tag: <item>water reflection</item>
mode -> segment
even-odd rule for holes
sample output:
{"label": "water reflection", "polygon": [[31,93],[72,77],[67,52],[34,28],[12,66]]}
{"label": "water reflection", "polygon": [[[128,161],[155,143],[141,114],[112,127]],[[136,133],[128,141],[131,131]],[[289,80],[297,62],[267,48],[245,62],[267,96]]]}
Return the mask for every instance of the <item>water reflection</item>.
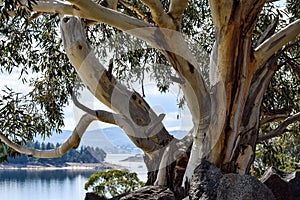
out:
{"label": "water reflection", "polygon": [[38,200],[42,199],[53,200],[83,200],[86,192],[83,188],[85,183],[88,179],[95,171],[86,171],[58,170],[0,170],[0,199],[19,200]]}
{"label": "water reflection", "polygon": [[3,181],[13,181],[24,182],[30,180],[43,180],[41,181],[53,180],[62,181],[66,179],[74,179],[79,175],[80,175],[87,178],[92,175],[95,171],[90,171],[60,170],[0,170],[0,182]]}

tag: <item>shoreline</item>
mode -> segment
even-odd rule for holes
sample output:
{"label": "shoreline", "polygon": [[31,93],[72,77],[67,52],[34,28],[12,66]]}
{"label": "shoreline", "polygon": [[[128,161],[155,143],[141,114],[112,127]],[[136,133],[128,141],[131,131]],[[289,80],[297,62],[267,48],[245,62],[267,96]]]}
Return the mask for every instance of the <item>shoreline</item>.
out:
{"label": "shoreline", "polygon": [[63,166],[59,166],[51,165],[47,166],[43,165],[32,165],[10,164],[6,165],[0,164],[0,170],[50,170],[79,170],[98,170],[117,169],[123,169],[126,167],[119,165],[114,164],[103,162],[105,163],[72,163],[68,162]]}

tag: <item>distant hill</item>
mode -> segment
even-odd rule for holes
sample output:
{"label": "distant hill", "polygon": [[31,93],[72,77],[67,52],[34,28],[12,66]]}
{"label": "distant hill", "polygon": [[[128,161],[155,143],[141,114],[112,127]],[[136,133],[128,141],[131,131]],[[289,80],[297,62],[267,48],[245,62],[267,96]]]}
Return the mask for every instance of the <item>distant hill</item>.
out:
{"label": "distant hill", "polygon": [[[81,145],[94,147],[98,147],[102,149],[108,153],[141,153],[141,151],[136,147],[122,130],[118,127],[111,127],[98,130],[87,131],[82,138]],[[55,134],[50,138],[48,138],[44,141],[54,143],[63,143],[73,132],[65,129],[61,134]],[[183,138],[187,133],[187,131],[175,130],[177,131],[171,131],[170,134],[179,139]],[[37,140],[42,141],[41,138]]]}

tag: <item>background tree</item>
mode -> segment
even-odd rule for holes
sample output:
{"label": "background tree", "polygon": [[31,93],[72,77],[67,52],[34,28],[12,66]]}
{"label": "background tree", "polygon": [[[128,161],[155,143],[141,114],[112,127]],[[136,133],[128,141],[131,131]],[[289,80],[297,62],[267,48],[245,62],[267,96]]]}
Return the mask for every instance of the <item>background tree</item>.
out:
{"label": "background tree", "polygon": [[145,184],[139,180],[136,173],[130,173],[129,171],[125,170],[109,170],[107,171],[102,171],[94,173],[85,184],[85,190],[93,189],[92,190],[93,192],[102,197],[110,198],[113,197],[135,190],[143,186]]}
{"label": "background tree", "polygon": [[[270,94],[274,95],[274,101],[262,102],[270,82],[273,77],[281,82],[299,83],[299,53],[298,49],[299,43],[300,21],[296,10],[297,1],[288,1],[289,17],[286,24],[269,14],[276,9],[266,12],[263,6],[268,6],[271,1],[228,0],[220,1],[163,1],[155,0],[125,1],[107,0],[101,3],[88,0],[82,1],[7,1],[1,3],[1,55],[1,70],[8,72],[19,67],[21,72],[20,79],[34,87],[28,95],[21,96],[7,88],[1,102],[2,109],[0,115],[3,124],[0,136],[2,142],[19,152],[39,157],[55,157],[60,156],[70,149],[78,146],[82,135],[92,121],[97,120],[120,126],[137,147],[145,153],[144,159],[149,172],[147,184],[165,185],[176,191],[180,191],[182,184],[189,181],[196,166],[205,158],[225,172],[249,173],[257,143],[273,137],[282,135],[289,125],[299,120],[299,93],[289,96],[285,89],[278,90],[278,94],[269,87]],[[145,92],[142,86],[141,95],[130,88],[134,80],[143,85],[145,72],[150,72],[160,91],[165,92],[171,84],[179,84],[186,104],[191,113],[193,127],[187,136],[180,140],[173,138],[164,127],[162,123],[165,114],[156,114],[144,98]],[[69,139],[56,150],[42,151],[27,148],[19,144],[32,140],[35,135],[50,136],[54,130],[58,132],[63,125],[62,107],[66,104],[71,94],[74,104],[85,112]],[[90,109],[80,103],[72,93],[71,88],[76,92],[77,74],[85,87],[101,102],[111,108],[112,112]],[[274,122],[273,130],[258,137],[260,124]],[[38,78],[29,79],[24,74],[29,73],[43,73]],[[288,107],[286,114],[278,117],[277,112]],[[202,57],[210,52],[209,64]],[[205,79],[205,68],[209,68],[209,75]],[[299,91],[298,83],[291,90]],[[57,34],[59,22],[61,29],[61,35]],[[203,41],[204,50],[199,48]],[[66,17],[62,15],[70,15],[79,17]],[[200,32],[207,29],[207,35]],[[97,49],[93,51],[92,45],[96,45]],[[287,100],[282,101],[282,93]],[[60,21],[56,14],[61,14]],[[106,63],[107,68],[99,62]],[[211,10],[211,21],[208,16]],[[215,27],[210,29],[209,23]]]}
{"label": "background tree", "polygon": [[[66,165],[68,161],[69,162],[82,163],[99,163],[103,162],[106,156],[106,154],[102,149],[90,147],[90,146],[84,147],[86,146],[81,146],[80,151],[73,149],[67,152],[67,153],[62,156],[58,158],[40,158],[30,157],[26,155],[21,155],[13,157],[8,157],[4,160],[8,162],[3,164],[7,164],[36,165],[52,165],[59,166]],[[38,142],[33,143],[27,143],[27,145],[26,146],[30,148],[34,147],[36,149],[42,149],[42,145]],[[49,150],[54,149],[54,144],[50,143],[47,143],[46,148],[46,150]]]}

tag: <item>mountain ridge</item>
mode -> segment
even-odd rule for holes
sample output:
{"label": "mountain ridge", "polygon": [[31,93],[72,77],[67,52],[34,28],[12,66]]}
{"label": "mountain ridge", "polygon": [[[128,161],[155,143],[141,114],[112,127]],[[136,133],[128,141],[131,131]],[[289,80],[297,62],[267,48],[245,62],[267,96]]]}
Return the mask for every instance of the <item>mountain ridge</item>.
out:
{"label": "mountain ridge", "polygon": [[[98,147],[102,149],[108,153],[141,153],[141,150],[136,147],[127,136],[123,131],[123,130],[118,127],[109,127],[104,129],[94,130],[88,130],[83,136],[81,141],[81,145],[85,146]],[[61,134],[54,134],[49,138],[44,139],[46,140],[36,139],[40,142],[46,142],[57,143],[63,143],[73,132],[69,130],[63,130]],[[179,139],[183,138],[187,133],[187,131],[176,130],[174,131],[170,131],[170,134]]]}

